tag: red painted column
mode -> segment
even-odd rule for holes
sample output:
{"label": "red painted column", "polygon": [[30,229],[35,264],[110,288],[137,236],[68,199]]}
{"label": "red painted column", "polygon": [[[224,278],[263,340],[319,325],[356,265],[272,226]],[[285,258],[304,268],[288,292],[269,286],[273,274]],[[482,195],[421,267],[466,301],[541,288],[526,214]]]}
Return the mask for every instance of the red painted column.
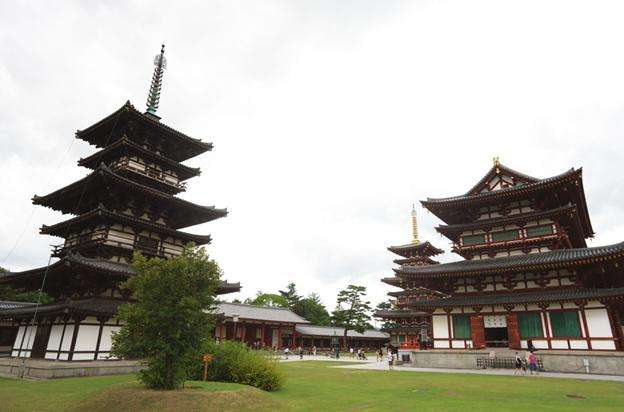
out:
{"label": "red painted column", "polygon": [[509,343],[509,347],[513,349],[521,349],[520,338],[520,334],[518,322],[517,315],[516,313],[511,313],[506,316],[507,326],[507,330]]}
{"label": "red painted column", "polygon": [[470,318],[472,340],[473,342],[473,348],[478,349],[485,348],[485,334],[483,316],[479,315],[471,315]]}

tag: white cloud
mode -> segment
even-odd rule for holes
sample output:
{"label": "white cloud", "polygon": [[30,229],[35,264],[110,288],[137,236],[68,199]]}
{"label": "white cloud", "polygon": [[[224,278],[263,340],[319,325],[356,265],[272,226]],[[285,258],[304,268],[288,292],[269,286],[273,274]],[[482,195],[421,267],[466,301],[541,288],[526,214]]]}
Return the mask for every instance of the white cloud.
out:
{"label": "white cloud", "polygon": [[[384,247],[409,241],[409,213],[412,203],[425,198],[465,193],[489,168],[492,156],[498,155],[505,164],[535,176],[550,176],[573,167],[584,167],[586,193],[599,244],[622,241],[624,191],[619,187],[624,99],[624,55],[619,51],[624,29],[619,21],[624,7],[620,2],[502,2],[498,1],[388,2],[225,1],[172,3],[136,2],[64,3],[53,8],[46,2],[0,4],[0,39],[5,46],[0,61],[0,105],[2,180],[0,226],[0,252],[8,251],[31,213],[30,197],[67,184],[85,174],[74,162],[94,149],[77,141],[49,187],[45,186],[76,131],[109,114],[129,98],[140,108],[147,94],[152,58],[162,41],[166,41],[168,62],[160,111],[165,123],[186,133],[215,143],[215,151],[187,162],[204,170],[201,177],[191,180],[185,199],[230,209],[229,217],[190,230],[214,235],[210,251],[222,265],[229,279],[243,282],[243,297],[282,287],[294,280],[303,293],[318,292],[331,309],[338,289],[352,282],[366,284],[376,304],[389,288],[378,279],[391,274],[392,256]],[[21,244],[5,265],[17,270],[45,264],[52,239],[37,235],[36,227],[63,219],[58,213],[38,207]],[[448,242],[433,231],[439,220],[424,211],[420,213],[421,236],[448,250]]]}

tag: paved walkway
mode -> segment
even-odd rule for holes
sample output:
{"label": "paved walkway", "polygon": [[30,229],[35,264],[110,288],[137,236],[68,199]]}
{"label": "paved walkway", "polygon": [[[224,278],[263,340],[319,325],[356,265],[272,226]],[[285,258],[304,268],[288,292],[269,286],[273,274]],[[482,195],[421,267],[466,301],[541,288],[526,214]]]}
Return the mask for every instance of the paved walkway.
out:
{"label": "paved walkway", "polygon": [[[444,373],[456,373],[485,375],[506,376],[514,376],[514,370],[506,369],[453,369],[431,368],[423,368],[407,366],[395,366],[392,372],[421,372]],[[379,370],[388,371],[388,365],[386,361],[378,362],[374,360],[362,361],[353,358],[347,357],[336,359],[325,356],[309,356],[305,355],[303,361],[319,361],[346,362],[350,363],[349,365],[331,366],[337,368],[355,369],[366,370]],[[537,378],[544,377],[570,379],[589,380],[614,381],[624,382],[624,376],[606,375],[543,372],[538,375],[534,376],[527,375],[518,377],[533,378]],[[281,358],[279,362],[291,362],[302,361],[298,356],[291,356],[287,359]]]}

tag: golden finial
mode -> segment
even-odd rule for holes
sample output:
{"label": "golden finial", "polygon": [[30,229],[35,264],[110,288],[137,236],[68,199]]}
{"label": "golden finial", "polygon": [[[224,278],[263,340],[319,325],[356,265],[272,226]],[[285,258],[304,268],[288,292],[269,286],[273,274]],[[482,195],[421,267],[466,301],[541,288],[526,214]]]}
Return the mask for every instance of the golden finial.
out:
{"label": "golden finial", "polygon": [[497,168],[500,164],[499,157],[497,156],[495,157],[493,157],[493,162],[494,166],[497,166]]}
{"label": "golden finial", "polygon": [[417,213],[416,215],[416,212],[415,205],[413,204],[411,216],[412,220],[412,230],[413,234],[412,243],[415,244],[419,244],[420,242],[418,236]]}

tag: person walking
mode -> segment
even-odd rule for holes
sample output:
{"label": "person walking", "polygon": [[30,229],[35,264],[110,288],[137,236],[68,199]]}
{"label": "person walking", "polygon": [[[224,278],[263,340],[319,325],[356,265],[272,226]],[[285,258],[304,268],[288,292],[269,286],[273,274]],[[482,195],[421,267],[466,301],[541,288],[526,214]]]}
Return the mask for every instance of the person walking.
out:
{"label": "person walking", "polygon": [[350,357],[353,358],[354,356],[354,348],[352,347],[349,348]]}
{"label": "person walking", "polygon": [[536,356],[533,352],[529,352],[528,360],[529,368],[531,375],[536,374],[538,373],[537,360]]}
{"label": "person walking", "polygon": [[391,350],[388,350],[387,359],[388,361],[389,371],[393,370],[393,362],[394,358],[393,354]]}
{"label": "person walking", "polygon": [[315,345],[313,345],[312,350],[312,355],[315,356],[316,356],[316,352],[317,350]]}
{"label": "person walking", "polygon": [[514,375],[516,375],[522,373],[523,367],[523,365],[522,358],[518,352],[516,352],[515,355],[515,366]]}
{"label": "person walking", "polygon": [[289,352],[289,348],[287,347],[285,347],[284,350],[285,359],[288,360]]}

